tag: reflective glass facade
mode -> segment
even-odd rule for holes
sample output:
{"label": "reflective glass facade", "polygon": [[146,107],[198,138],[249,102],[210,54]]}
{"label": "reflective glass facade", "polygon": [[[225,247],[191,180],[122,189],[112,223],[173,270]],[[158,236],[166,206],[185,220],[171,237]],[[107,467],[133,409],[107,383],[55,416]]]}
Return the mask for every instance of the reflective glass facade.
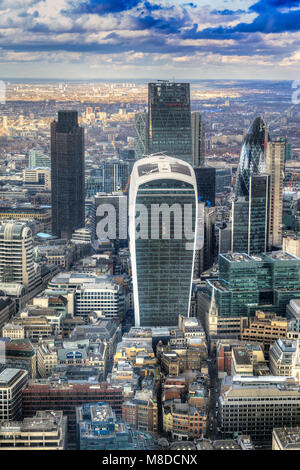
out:
{"label": "reflective glass facade", "polygon": [[277,252],[268,254],[264,254],[260,256],[251,256],[241,253],[236,253],[225,255],[219,255],[219,279],[216,281],[207,281],[207,290],[211,298],[213,287],[215,292],[215,298],[219,316],[229,316],[233,317],[254,315],[255,311],[259,309],[272,311],[280,314],[285,315],[286,307],[291,299],[300,297],[300,259],[287,253]]}
{"label": "reflective glass facade", "polygon": [[136,200],[137,204],[144,204],[148,210],[148,240],[136,240],[136,251],[137,277],[141,326],[171,326],[177,324],[179,314],[188,316],[191,278],[191,269],[193,261],[193,250],[187,250],[185,245],[191,241],[186,239],[183,232],[181,240],[174,239],[174,217],[170,216],[170,234],[172,238],[168,240],[162,240],[163,223],[160,219],[159,230],[159,240],[151,240],[151,205],[167,203],[169,207],[175,204],[180,204],[182,208],[182,228],[183,226],[183,204],[191,204],[193,208],[193,218],[195,222],[196,209],[194,188],[190,185],[181,181],[167,180],[157,180],[140,186]]}
{"label": "reflective glass facade", "polygon": [[261,117],[257,117],[254,121],[247,134],[244,140],[241,152],[236,185],[236,196],[249,196],[249,177],[254,174],[266,173],[265,153],[269,139],[269,136],[266,125]]}
{"label": "reflective glass facade", "polygon": [[148,137],[149,153],[153,154],[159,152],[163,152],[167,155],[181,159],[192,164],[192,140],[191,121],[190,98],[190,85],[187,83],[181,83],[165,82],[148,83]]}
{"label": "reflective glass facade", "polygon": [[[197,213],[197,193],[196,182],[192,167],[176,160],[165,156],[158,157],[150,156],[136,164],[131,177],[129,204],[130,248],[133,271],[134,302],[136,326],[175,326],[178,322],[178,314],[189,316],[189,310],[193,267],[194,259],[194,236]],[[146,211],[147,220],[143,222],[144,233],[134,240],[134,227],[140,215],[138,204],[142,204]],[[187,225],[185,218],[187,207],[190,211],[190,219],[191,237],[185,231]],[[166,206],[166,212],[159,211],[159,216],[153,216],[153,207],[161,207],[161,203]],[[141,232],[138,224],[136,232]],[[170,236],[166,236],[169,226]],[[157,236],[152,234],[157,228]]]}
{"label": "reflective glass facade", "polygon": [[237,175],[235,193],[235,198],[233,204],[233,222],[232,245],[232,251],[243,252],[251,254],[266,252],[268,245],[269,209],[270,181],[270,177],[266,174],[266,151],[269,140],[269,136],[267,128],[262,118],[258,117],[254,121],[252,125],[249,129],[243,143]]}
{"label": "reflective glass facade", "polygon": [[233,226],[232,251],[237,252],[245,252],[249,254],[261,253],[266,251],[268,246],[269,200],[269,175],[254,175],[249,178],[249,197],[238,197],[233,203]]}
{"label": "reflective glass facade", "polygon": [[103,162],[97,170],[93,171],[89,177],[86,182],[86,187],[87,197],[91,197],[99,192],[104,192],[108,193],[125,190],[130,174],[132,167],[131,163],[127,161],[117,160],[113,161],[107,161]]}

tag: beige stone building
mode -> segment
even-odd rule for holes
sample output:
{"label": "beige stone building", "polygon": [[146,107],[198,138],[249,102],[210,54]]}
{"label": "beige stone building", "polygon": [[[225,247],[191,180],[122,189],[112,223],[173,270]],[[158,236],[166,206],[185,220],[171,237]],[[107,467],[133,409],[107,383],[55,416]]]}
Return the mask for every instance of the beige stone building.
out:
{"label": "beige stone building", "polygon": [[283,252],[287,252],[294,255],[298,257],[300,257],[300,238],[295,236],[285,236],[287,237],[283,237]]}
{"label": "beige stone building", "polygon": [[3,422],[0,425],[0,450],[64,450],[66,446],[67,430],[67,417],[63,415],[63,411],[37,411],[35,417],[26,417],[23,421]]}

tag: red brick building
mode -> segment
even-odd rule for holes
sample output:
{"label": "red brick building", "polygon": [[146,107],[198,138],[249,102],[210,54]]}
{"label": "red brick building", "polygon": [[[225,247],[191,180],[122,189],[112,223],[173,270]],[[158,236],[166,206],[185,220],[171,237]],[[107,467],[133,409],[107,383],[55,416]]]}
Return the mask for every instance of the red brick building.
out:
{"label": "red brick building", "polygon": [[122,388],[114,387],[106,383],[94,384],[83,384],[61,383],[54,382],[46,384],[30,381],[22,392],[22,407],[23,417],[30,417],[35,415],[38,410],[59,410],[63,411],[64,415],[68,417],[68,434],[70,442],[74,442],[76,435],[76,413],[75,408],[80,405],[86,403],[107,402],[119,417],[122,413],[122,403],[123,401]]}

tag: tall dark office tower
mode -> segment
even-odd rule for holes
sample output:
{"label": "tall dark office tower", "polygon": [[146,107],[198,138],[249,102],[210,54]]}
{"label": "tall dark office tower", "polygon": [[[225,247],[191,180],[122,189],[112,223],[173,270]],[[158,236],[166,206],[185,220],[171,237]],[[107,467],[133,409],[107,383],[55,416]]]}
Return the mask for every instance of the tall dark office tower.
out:
{"label": "tall dark office tower", "polygon": [[85,198],[84,181],[84,129],[78,126],[78,115],[77,111],[58,111],[58,121],[51,122],[51,155],[52,213],[52,233],[62,238],[71,238],[73,231],[84,226],[85,222],[85,215],[84,202]]}
{"label": "tall dark office tower", "polygon": [[246,253],[250,255],[266,252],[268,247],[269,221],[269,205],[270,183],[270,176],[267,174],[262,174],[258,175],[250,175],[249,180],[249,197],[240,196],[233,201],[233,210],[232,251]]}
{"label": "tall dark office tower", "polygon": [[242,146],[236,181],[236,186],[235,193],[236,197],[241,196],[249,196],[249,177],[254,174],[266,173],[266,152],[268,143],[270,139],[267,127],[265,123],[261,117],[257,117],[248,131]]}
{"label": "tall dark office tower", "polygon": [[194,277],[199,278],[202,272],[210,268],[213,264],[216,249],[215,242],[215,204],[216,182],[216,169],[212,167],[205,167],[203,166],[198,168],[194,168],[196,178],[198,195],[198,203],[204,203],[204,245],[200,250],[196,250],[194,268]]}
{"label": "tall dark office tower", "polygon": [[250,254],[259,253],[266,251],[268,246],[269,202],[269,195],[270,179],[266,172],[266,152],[269,140],[268,130],[262,118],[258,117],[254,121],[252,125],[249,129],[243,143],[237,175],[235,192],[235,196],[232,208],[232,250],[235,252],[242,252]]}
{"label": "tall dark office tower", "polygon": [[194,168],[197,183],[198,197],[199,202],[204,202],[206,206],[213,207],[215,206],[216,182],[216,168],[212,167],[205,166],[198,168]]}
{"label": "tall dark office tower", "polygon": [[204,124],[200,112],[192,112],[191,115],[192,142],[193,167],[195,168],[203,166],[205,162],[205,143]]}
{"label": "tall dark office tower", "polygon": [[191,122],[190,97],[190,87],[189,83],[178,83],[166,81],[160,81],[148,84],[148,150],[150,154],[162,152],[169,156],[181,159],[192,165],[192,145]]}

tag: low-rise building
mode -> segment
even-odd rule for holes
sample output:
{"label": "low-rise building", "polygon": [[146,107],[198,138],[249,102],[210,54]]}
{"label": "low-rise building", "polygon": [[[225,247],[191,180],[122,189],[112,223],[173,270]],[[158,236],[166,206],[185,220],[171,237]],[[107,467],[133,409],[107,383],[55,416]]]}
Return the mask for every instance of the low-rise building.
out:
{"label": "low-rise building", "polygon": [[270,369],[273,375],[286,376],[293,376],[293,368],[299,359],[299,350],[297,350],[297,341],[279,339],[270,347],[269,354],[269,359]]}
{"label": "low-rise building", "polygon": [[127,450],[134,449],[134,442],[132,434],[126,423],[117,418],[113,410],[107,403],[100,402],[93,404],[85,404],[76,408],[77,434],[77,445],[79,450]]}
{"label": "low-rise building", "polygon": [[10,323],[6,323],[2,330],[2,336],[5,338],[10,338],[11,340],[18,339],[24,339],[25,335],[25,331],[24,326]]}
{"label": "low-rise building", "polygon": [[175,400],[170,403],[165,403],[163,407],[163,428],[165,433],[170,433],[173,439],[184,440],[188,440],[191,438],[197,439],[203,436],[206,430],[206,421],[207,417],[204,411],[188,404],[189,403],[180,403]]}
{"label": "low-rise building", "polygon": [[22,369],[26,370],[30,378],[36,378],[36,353],[34,348],[30,340],[25,338],[26,339],[21,339],[11,340],[9,339],[5,340],[5,363],[7,367]]}
{"label": "low-rise building", "polygon": [[79,383],[65,382],[58,380],[36,380],[34,381],[29,381],[27,385],[22,392],[22,409],[24,417],[32,417],[37,411],[44,410],[61,410],[68,418],[68,430],[69,442],[74,443],[76,434],[76,407],[80,406],[84,403],[94,403],[100,401],[105,401],[112,407],[117,416],[121,416],[122,410],[123,395],[121,387],[116,387],[106,382],[96,383],[90,383],[86,380]]}
{"label": "low-rise building", "polygon": [[40,377],[44,378],[50,376],[52,372],[55,368],[58,363],[58,356],[56,347],[54,345],[54,341],[50,340],[41,340],[37,348],[37,369]]}
{"label": "low-rise building", "polygon": [[124,402],[122,406],[122,417],[124,421],[134,429],[138,429],[144,431],[150,432],[157,433],[158,427],[158,410],[156,397],[154,395],[152,390],[137,390],[132,400]]}
{"label": "low-rise building", "polygon": [[28,373],[26,370],[10,368],[5,368],[0,374],[0,421],[13,421],[21,419],[22,409],[22,390],[26,385],[28,378]]}
{"label": "low-rise building", "polygon": [[26,418],[22,421],[0,422],[0,450],[65,450],[67,439],[67,417],[63,415],[63,411],[53,411],[38,411],[34,417]]}
{"label": "low-rise building", "polygon": [[280,338],[286,338],[288,329],[288,323],[287,319],[282,317],[278,316],[274,313],[259,311],[257,311],[254,318],[250,318],[248,327],[244,328],[241,333],[241,339],[244,341],[252,341],[257,343],[262,342],[267,350],[273,342]]}
{"label": "low-rise building", "polygon": [[[1,334],[1,330],[7,323],[14,314],[15,316],[16,310],[16,304],[15,300],[6,296],[0,296],[0,332]],[[4,336],[3,331],[2,332],[2,336]]]}
{"label": "low-rise building", "polygon": [[239,375],[243,376],[248,375],[253,375],[253,364],[251,360],[250,355],[247,348],[239,347],[234,347],[232,350],[232,375]]}
{"label": "low-rise building", "polygon": [[281,450],[285,451],[292,450],[300,450],[300,426],[290,427],[274,428],[272,436],[272,450]]}
{"label": "low-rise building", "polygon": [[219,400],[219,420],[222,436],[230,438],[236,433],[249,435],[254,441],[261,442],[270,443],[272,439],[272,432],[274,427],[290,426],[296,426],[300,425],[300,392],[298,382],[293,378],[280,376],[246,377],[237,376],[229,377],[224,378],[221,394]]}

